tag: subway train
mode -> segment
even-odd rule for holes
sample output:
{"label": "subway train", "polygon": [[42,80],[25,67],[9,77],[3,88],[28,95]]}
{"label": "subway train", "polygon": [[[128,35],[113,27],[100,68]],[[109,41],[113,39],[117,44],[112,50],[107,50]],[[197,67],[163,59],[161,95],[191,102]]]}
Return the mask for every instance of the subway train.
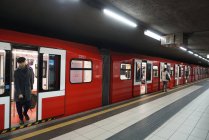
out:
{"label": "subway train", "polygon": [[9,129],[19,127],[19,120],[14,100],[14,70],[18,67],[17,60],[18,57],[25,57],[29,66],[34,70],[34,83],[32,93],[37,95],[37,106],[33,109],[29,110],[30,121],[25,123],[32,123],[51,118],[55,118],[68,116],[101,107],[110,104],[130,99],[138,96],[155,92],[161,91],[163,87],[162,80],[162,72],[164,68],[167,68],[171,76],[171,79],[168,86],[171,89],[177,86],[189,83],[209,77],[209,69],[206,67],[198,66],[161,58],[135,54],[128,54],[111,51],[99,50],[97,47],[50,38],[17,32],[8,30],[0,29],[0,114],[0,131]]}

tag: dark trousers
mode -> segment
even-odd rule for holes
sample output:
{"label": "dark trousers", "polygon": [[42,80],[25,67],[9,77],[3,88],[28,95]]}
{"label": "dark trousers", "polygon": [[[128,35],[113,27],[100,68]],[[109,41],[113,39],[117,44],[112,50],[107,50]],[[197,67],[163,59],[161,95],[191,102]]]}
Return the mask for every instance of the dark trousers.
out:
{"label": "dark trousers", "polygon": [[167,92],[167,85],[168,81],[163,81],[163,91]]}
{"label": "dark trousers", "polygon": [[[23,120],[23,114],[26,115],[27,115],[27,113],[30,107],[30,101],[27,101],[23,102],[16,102],[16,107],[19,117],[20,120]],[[22,109],[22,108],[24,108],[24,113]]]}

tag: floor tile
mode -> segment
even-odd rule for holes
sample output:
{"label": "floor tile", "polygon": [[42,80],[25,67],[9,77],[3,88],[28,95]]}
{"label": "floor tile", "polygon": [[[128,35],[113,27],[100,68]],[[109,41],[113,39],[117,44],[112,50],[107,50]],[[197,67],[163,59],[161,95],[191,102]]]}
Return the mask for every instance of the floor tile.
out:
{"label": "floor tile", "polygon": [[178,133],[174,133],[169,139],[170,140],[186,140],[189,135],[183,133],[177,132]]}
{"label": "floor tile", "polygon": [[154,134],[160,137],[168,139],[175,131],[170,129],[164,129],[160,130],[158,133]]}
{"label": "floor tile", "polygon": [[148,140],[166,140],[166,139],[155,135]]}
{"label": "floor tile", "polygon": [[182,133],[189,134],[190,134],[195,127],[188,126],[186,125],[181,125],[183,126],[179,127],[177,131]]}
{"label": "floor tile", "polygon": [[206,140],[203,138],[201,138],[193,136],[190,135],[187,140]]}
{"label": "floor tile", "polygon": [[193,130],[191,134],[191,136],[194,136],[200,138],[204,138],[205,139],[207,137],[208,131],[201,129],[196,128],[194,129]]}
{"label": "floor tile", "polygon": [[114,136],[114,134],[110,132],[106,132],[102,134],[98,136],[97,136],[91,140],[104,140],[112,136],[113,134]]}
{"label": "floor tile", "polygon": [[91,125],[86,126],[79,129],[75,130],[75,132],[80,134],[84,134],[90,131],[97,129],[99,127],[94,126],[96,125],[91,124]]}
{"label": "floor tile", "polygon": [[80,135],[73,131],[74,132],[70,132],[60,136],[56,137],[50,140],[58,140],[68,139],[72,140],[70,139],[75,139],[75,138],[80,136]]}
{"label": "floor tile", "polygon": [[102,129],[98,128],[95,130],[91,131],[87,133],[81,134],[84,136],[90,139],[92,139],[106,132],[108,132]]}

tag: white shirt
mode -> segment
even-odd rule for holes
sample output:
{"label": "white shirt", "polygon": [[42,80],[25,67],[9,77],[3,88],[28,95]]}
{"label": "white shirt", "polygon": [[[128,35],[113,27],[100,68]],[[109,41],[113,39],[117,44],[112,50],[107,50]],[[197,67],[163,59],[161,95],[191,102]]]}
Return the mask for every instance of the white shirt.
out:
{"label": "white shirt", "polygon": [[162,74],[162,81],[169,81],[166,79],[166,75],[167,73],[170,78],[170,75],[167,71],[163,71]]}

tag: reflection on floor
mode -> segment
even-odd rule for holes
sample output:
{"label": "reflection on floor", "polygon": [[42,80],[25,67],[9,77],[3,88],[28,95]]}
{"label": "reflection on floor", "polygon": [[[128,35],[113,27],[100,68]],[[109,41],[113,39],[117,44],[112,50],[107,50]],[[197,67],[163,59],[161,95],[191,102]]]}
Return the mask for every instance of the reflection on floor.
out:
{"label": "reflection on floor", "polygon": [[[11,127],[15,127],[19,126],[19,118],[16,108],[16,103],[15,102],[11,102]],[[30,120],[28,121],[24,120],[25,124],[32,123],[30,122],[35,122],[36,120],[36,108],[35,108],[31,110],[29,108],[28,114],[30,118]]]}

